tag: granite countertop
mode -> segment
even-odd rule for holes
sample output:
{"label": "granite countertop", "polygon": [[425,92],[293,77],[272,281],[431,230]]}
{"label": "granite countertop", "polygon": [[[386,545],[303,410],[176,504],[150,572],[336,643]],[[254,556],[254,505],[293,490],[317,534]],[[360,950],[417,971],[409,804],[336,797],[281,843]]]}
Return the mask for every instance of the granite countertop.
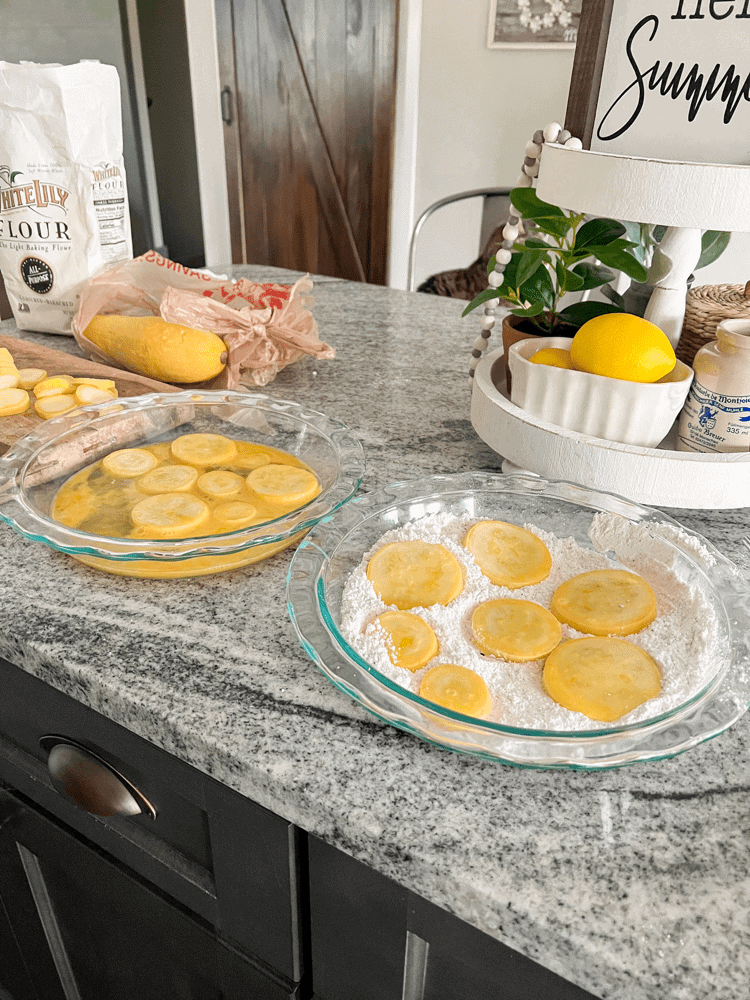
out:
{"label": "granite countertop", "polygon": [[[305,656],[284,606],[290,551],[235,572],[192,580],[154,581],[106,576],[0,526],[0,655],[108,717],[443,907],[601,998],[616,1000],[734,1000],[745,995],[750,974],[748,840],[750,829],[750,728],[746,715],[726,733],[676,758],[598,773],[519,769],[452,754],[379,722],[332,686]],[[313,407],[346,422],[363,443],[367,458],[366,488],[440,472],[500,469],[500,458],[477,437],[469,420],[468,360],[479,321],[460,318],[464,302],[329,279],[316,281],[314,310],[323,338],[337,349],[335,361],[302,360],[284,370],[265,391]],[[748,569],[739,538],[748,528],[748,510],[708,512],[669,511]],[[233,271],[253,278],[291,280],[295,273],[251,266]],[[26,339],[76,352],[69,339],[24,333]],[[14,335],[16,325],[7,320],[0,332]]]}

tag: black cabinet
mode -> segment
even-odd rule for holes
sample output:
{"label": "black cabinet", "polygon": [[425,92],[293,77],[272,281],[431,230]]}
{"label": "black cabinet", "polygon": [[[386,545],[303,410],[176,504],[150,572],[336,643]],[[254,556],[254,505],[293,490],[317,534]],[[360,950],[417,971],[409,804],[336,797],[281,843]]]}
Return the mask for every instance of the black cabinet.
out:
{"label": "black cabinet", "polygon": [[[117,1000],[135,997],[157,1000],[303,997],[308,991],[301,924],[299,832],[291,824],[0,659],[0,874],[0,998],[54,1000]],[[135,815],[95,815],[110,804],[100,782],[102,775],[131,789],[137,800],[153,807]],[[72,749],[72,765],[60,773],[48,770],[60,748]]]}
{"label": "black cabinet", "polygon": [[3,950],[13,956],[10,966],[0,965],[0,982],[15,1000],[34,998],[41,1000],[133,1000],[245,1000],[248,996],[264,1000],[283,1000],[291,995],[283,981],[273,979],[219,939],[216,932],[81,839],[10,792],[0,790],[0,897],[4,919],[0,935]]}
{"label": "black cabinet", "polygon": [[309,837],[309,859],[312,985],[317,1000],[385,1000],[476,1000],[481,997],[502,1000],[593,1000],[592,995],[376,872],[316,838]]}

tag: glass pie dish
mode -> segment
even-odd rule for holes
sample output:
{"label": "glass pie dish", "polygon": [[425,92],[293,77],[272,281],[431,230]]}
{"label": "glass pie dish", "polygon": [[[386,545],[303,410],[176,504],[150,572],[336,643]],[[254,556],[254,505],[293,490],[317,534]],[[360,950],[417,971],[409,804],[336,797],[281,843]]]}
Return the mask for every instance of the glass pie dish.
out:
{"label": "glass pie dish", "polygon": [[[462,753],[524,767],[600,769],[676,755],[724,731],[743,715],[750,703],[750,590],[740,571],[709,542],[660,511],[564,482],[550,482],[540,478],[477,472],[433,477],[398,484],[355,498],[311,531],[295,552],[287,579],[288,610],[304,650],[333,684],[381,720],[432,743]],[[523,729],[466,716],[438,706],[398,684],[363,659],[340,632],[343,590],[349,576],[381,536],[425,515],[443,512],[467,518],[507,520],[521,525],[530,523],[561,538],[572,537],[581,548],[594,548],[589,532],[594,516],[602,511],[644,531],[650,559],[696,590],[711,609],[717,626],[717,662],[710,664],[700,689],[674,708],[635,723],[566,730]]]}
{"label": "glass pie dish", "polygon": [[[0,518],[24,536],[70,555],[91,566],[118,575],[168,578],[204,575],[232,569],[267,558],[299,540],[312,526],[350,499],[360,486],[365,466],[362,446],[343,423],[300,405],[261,394],[229,391],[189,391],[143,395],[85,407],[43,423],[37,430],[18,440],[0,459]],[[170,539],[145,539],[99,535],[69,527],[52,518],[50,511],[60,486],[75,473],[118,449],[142,447],[193,433],[218,434],[283,450],[305,463],[317,476],[322,491],[316,497],[291,513],[220,534]]]}

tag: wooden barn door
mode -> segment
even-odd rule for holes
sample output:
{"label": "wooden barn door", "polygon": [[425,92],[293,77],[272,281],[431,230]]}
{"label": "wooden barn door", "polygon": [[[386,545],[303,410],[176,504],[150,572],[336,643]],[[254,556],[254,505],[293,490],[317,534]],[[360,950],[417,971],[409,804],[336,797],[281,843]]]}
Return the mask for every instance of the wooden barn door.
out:
{"label": "wooden barn door", "polygon": [[234,263],[262,263],[381,284],[386,284],[394,108],[398,0],[215,0],[222,85],[222,100]]}

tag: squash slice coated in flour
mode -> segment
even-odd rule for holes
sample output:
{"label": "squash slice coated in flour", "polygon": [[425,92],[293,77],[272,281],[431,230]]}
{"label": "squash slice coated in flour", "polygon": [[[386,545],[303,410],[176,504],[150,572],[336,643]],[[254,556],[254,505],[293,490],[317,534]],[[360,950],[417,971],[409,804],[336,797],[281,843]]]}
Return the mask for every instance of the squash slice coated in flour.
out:
{"label": "squash slice coated in flour", "polygon": [[627,640],[614,637],[586,637],[565,642],[552,651],[545,662],[542,678],[544,688],[554,701],[566,708],[602,722],[612,722],[659,694],[661,689],[661,675],[658,665],[648,653]]}
{"label": "squash slice coated in flour", "polygon": [[387,544],[377,551],[369,561],[366,574],[379,598],[385,603],[404,611],[416,607],[427,607],[437,604],[446,605],[456,598],[463,588],[463,577],[460,565],[456,559],[443,545],[416,540],[394,542]]}
{"label": "squash slice coated in flour", "polygon": [[471,625],[474,642],[483,653],[513,662],[531,661],[542,658],[552,651],[561,641],[562,631],[559,621],[545,608],[531,601],[506,598],[487,601],[479,605],[472,614]]}
{"label": "squash slice coated in flour", "polygon": [[551,556],[544,542],[531,532],[517,525],[500,521],[482,521],[473,526],[466,535],[463,545],[471,552],[484,575],[495,584],[512,590],[539,583],[549,575],[552,564]]}
{"label": "squash slice coated in flour", "polygon": [[374,622],[386,632],[388,639],[388,655],[394,665],[413,672],[420,670],[439,652],[438,641],[432,628],[420,616],[404,611],[388,611],[381,614]]}
{"label": "squash slice coated in flour", "polygon": [[492,709],[492,699],[485,681],[479,674],[463,666],[445,663],[437,665],[426,672],[422,680],[419,691],[420,696],[452,711],[480,718],[486,717]]}
{"label": "squash slice coated in flour", "polygon": [[551,611],[562,622],[572,627],[578,631],[600,636],[613,635],[624,636],[639,632],[655,619],[657,610],[655,592],[642,577],[628,571],[606,569],[590,571],[571,578],[558,587],[552,598]]}

